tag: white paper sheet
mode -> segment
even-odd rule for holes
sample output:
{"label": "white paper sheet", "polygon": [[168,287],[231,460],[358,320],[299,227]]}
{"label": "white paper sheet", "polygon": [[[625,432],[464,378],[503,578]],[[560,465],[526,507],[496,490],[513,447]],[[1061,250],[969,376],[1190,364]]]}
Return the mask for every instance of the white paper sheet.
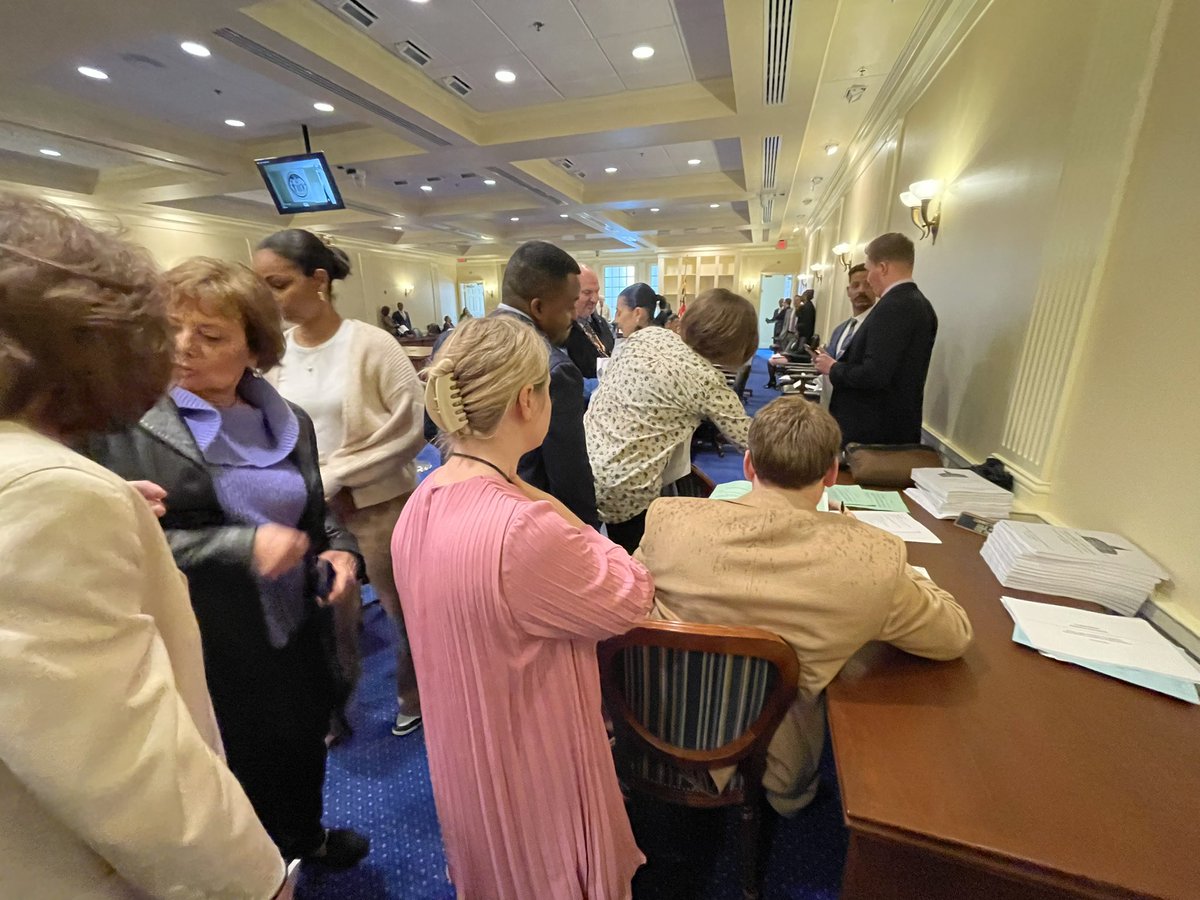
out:
{"label": "white paper sheet", "polygon": [[906,513],[867,511],[855,511],[851,514],[859,520],[896,535],[907,542],[937,544],[942,543],[940,539],[914,518]]}
{"label": "white paper sheet", "polygon": [[1061,655],[1113,665],[1128,667],[1200,683],[1200,670],[1188,660],[1186,654],[1159,633],[1145,620],[1080,610],[1056,605],[1002,597],[1001,601],[1034,647],[1047,655]]}

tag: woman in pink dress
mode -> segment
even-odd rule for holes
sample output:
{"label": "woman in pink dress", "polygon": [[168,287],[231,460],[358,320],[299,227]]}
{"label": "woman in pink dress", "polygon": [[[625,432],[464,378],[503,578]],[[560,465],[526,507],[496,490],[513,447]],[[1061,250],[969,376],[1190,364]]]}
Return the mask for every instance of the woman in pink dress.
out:
{"label": "woman in pink dress", "polygon": [[622,633],[646,617],[653,598],[652,578],[642,565],[583,523],[554,498],[523,483],[515,473],[521,455],[541,445],[549,424],[548,347],[536,329],[512,317],[493,317],[462,322],[427,373],[426,405],[441,433],[448,460],[415,491],[397,524],[392,547],[396,578],[422,694],[430,772],[452,880],[462,900],[619,900],[629,897],[632,876],[644,859],[636,846],[623,805],[603,724],[595,647],[598,640]]}

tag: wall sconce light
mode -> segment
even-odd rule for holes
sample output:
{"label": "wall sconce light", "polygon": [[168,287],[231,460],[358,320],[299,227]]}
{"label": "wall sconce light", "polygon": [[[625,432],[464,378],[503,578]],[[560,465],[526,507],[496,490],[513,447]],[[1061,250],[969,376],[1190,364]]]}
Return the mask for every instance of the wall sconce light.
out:
{"label": "wall sconce light", "polygon": [[851,267],[851,244],[843,242],[836,245],[832,248],[832,252],[838,259],[845,271],[849,271]]}
{"label": "wall sconce light", "polygon": [[[928,236],[932,238],[932,243],[936,243],[936,239],[940,225],[941,204],[938,198],[942,188],[942,182],[931,179],[912,183],[909,190],[900,194],[900,201],[909,208],[912,220],[921,232],[921,240]],[[936,210],[931,212],[931,207],[936,199]]]}
{"label": "wall sconce light", "polygon": [[812,278],[817,284],[823,281],[823,270],[825,269],[825,265],[820,263],[815,263],[810,266],[810,271],[812,274]]}
{"label": "wall sconce light", "polygon": [[413,290],[414,289],[412,285],[405,285],[403,288],[403,295],[405,298],[409,297]]}
{"label": "wall sconce light", "polygon": [[749,295],[753,293],[755,286],[752,281],[746,281],[743,286],[745,294]]}

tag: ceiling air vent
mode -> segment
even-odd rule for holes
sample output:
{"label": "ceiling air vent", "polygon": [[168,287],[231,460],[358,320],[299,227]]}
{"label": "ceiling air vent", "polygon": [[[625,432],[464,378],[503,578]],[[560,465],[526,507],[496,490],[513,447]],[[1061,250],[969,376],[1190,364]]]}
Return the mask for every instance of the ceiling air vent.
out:
{"label": "ceiling air vent", "polygon": [[378,17],[375,13],[356,0],[346,0],[339,8],[342,13],[365,28],[369,28],[377,22]]}
{"label": "ceiling air vent", "polygon": [[793,0],[766,0],[765,32],[764,77],[765,86],[764,101],[767,106],[784,104],[788,82],[789,62],[793,20]]}
{"label": "ceiling air vent", "polygon": [[776,182],[776,176],[777,164],[781,141],[781,136],[769,136],[763,139],[763,188],[768,189],[774,189]]}
{"label": "ceiling air vent", "polygon": [[569,158],[561,158],[554,160],[555,164],[567,171],[571,171],[575,169],[575,165]]}
{"label": "ceiling air vent", "polygon": [[394,51],[401,57],[411,62],[420,67],[427,65],[431,58],[428,54],[419,47],[410,41],[404,41],[406,42],[394,44]]}
{"label": "ceiling air vent", "polygon": [[213,33],[236,46],[321,88],[328,93],[338,96],[373,114],[393,123],[430,145],[438,147],[449,147],[451,142],[418,124],[405,119],[394,112],[342,86],[240,33],[222,26]]}
{"label": "ceiling air vent", "polygon": [[471,86],[456,76],[450,75],[439,79],[439,83],[453,93],[461,97],[468,95],[472,90]]}

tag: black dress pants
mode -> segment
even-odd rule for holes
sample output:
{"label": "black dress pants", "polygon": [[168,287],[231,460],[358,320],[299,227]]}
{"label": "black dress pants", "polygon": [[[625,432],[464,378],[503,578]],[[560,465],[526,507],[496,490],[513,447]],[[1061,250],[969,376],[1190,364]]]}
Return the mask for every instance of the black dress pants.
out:
{"label": "black dress pants", "polygon": [[618,523],[606,523],[606,529],[610,540],[624,548],[632,555],[639,546],[645,531],[647,511],[643,511],[631,519]]}
{"label": "black dress pants", "polygon": [[321,847],[324,837],[322,822],[327,733],[333,697],[333,678],[321,629],[329,627],[328,610],[316,610],[281,649],[272,647],[263,633],[257,640],[243,633],[236,648],[205,649],[210,691],[230,768],[243,787],[263,825],[286,858],[300,857]]}

